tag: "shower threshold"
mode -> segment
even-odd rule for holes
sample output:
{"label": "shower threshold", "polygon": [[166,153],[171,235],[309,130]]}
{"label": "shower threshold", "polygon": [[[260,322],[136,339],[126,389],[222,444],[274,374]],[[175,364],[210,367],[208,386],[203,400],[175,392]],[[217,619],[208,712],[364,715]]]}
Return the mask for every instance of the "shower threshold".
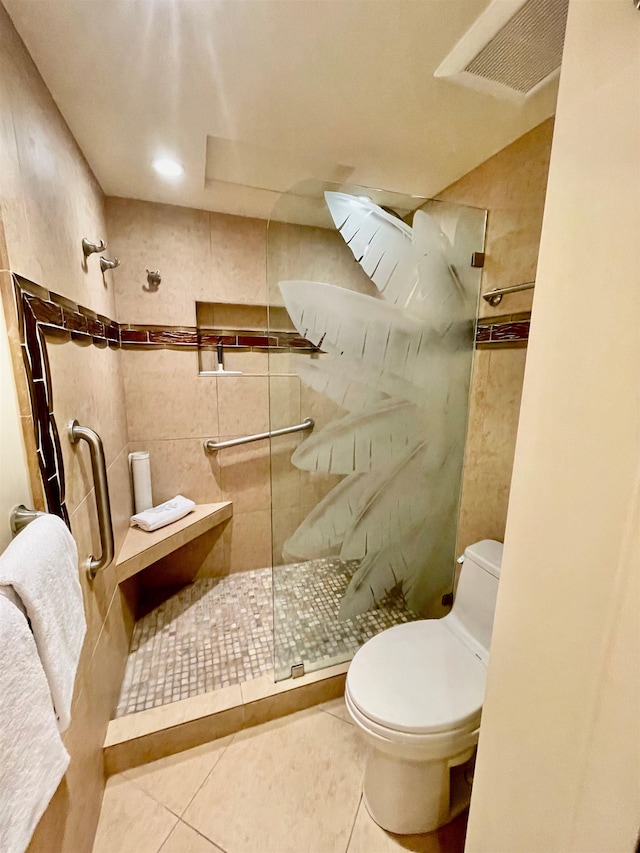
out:
{"label": "shower threshold", "polygon": [[136,621],[115,719],[238,685],[266,679],[280,681],[290,676],[292,666],[303,664],[307,674],[348,661],[366,640],[392,625],[417,619],[418,615],[408,610],[400,596],[386,598],[378,608],[346,621],[338,620],[339,605],[356,565],[333,559],[322,559],[237,573],[215,578],[200,579],[183,588]]}
{"label": "shower threshold", "polygon": [[202,745],[237,732],[341,697],[344,693],[346,675],[349,663],[342,664],[310,673],[300,678],[276,682],[271,671],[257,678],[146,710],[118,717],[110,721],[103,747],[104,770],[108,776]]}

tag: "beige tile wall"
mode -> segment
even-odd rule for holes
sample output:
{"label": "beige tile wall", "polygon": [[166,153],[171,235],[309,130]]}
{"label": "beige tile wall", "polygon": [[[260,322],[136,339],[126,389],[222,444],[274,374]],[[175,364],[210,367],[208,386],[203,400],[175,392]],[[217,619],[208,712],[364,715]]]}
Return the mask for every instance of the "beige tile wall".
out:
{"label": "beige tile wall", "polygon": [[[269,515],[272,504],[276,562],[280,557],[283,543],[301,521],[302,479],[308,511],[333,485],[337,478],[319,478],[296,470],[288,460],[300,437],[277,439],[271,458],[268,441],[206,455],[201,445],[205,438],[227,439],[293,424],[310,415],[322,426],[336,410],[329,401],[302,388],[294,370],[295,361],[311,357],[300,354],[226,351],[225,368],[244,372],[240,377],[198,376],[198,354],[176,350],[128,350],[121,352],[131,448],[150,450],[154,503],[181,493],[199,502],[233,500],[234,515],[210,554],[203,556],[199,547],[175,556],[177,561],[193,555],[200,575],[256,568],[272,564],[272,533]],[[109,234],[122,266],[114,271],[118,320],[142,324],[195,325],[197,302],[242,304],[243,309],[200,309],[199,322],[246,327],[248,310],[255,312],[258,326],[263,327],[267,316],[258,307],[267,305],[267,278],[272,282],[269,298],[277,303],[277,281],[284,277],[316,278],[373,293],[373,285],[357,265],[338,234],[321,229],[275,224],[269,226],[263,221],[111,197],[106,205]],[[146,291],[146,269],[159,269],[163,280],[157,292]],[[164,560],[161,576],[166,579],[169,570]],[[176,579],[183,575],[176,561]]]}
{"label": "beige tile wall", "polygon": [[[226,525],[222,539],[212,539],[210,553],[202,555],[202,548],[191,548],[175,557],[177,562],[193,555],[201,575],[248,569],[271,565],[269,448],[266,442],[216,455],[204,454],[204,438],[228,438],[269,429],[268,361],[266,353],[229,353],[225,365],[230,370],[243,370],[244,376],[222,378],[199,376],[198,354],[169,349],[161,351],[123,350],[122,358],[130,447],[150,451],[154,503],[181,493],[199,503],[229,499],[234,501],[234,519]],[[266,221],[117,198],[108,198],[106,207],[109,232],[122,266],[114,271],[118,319],[122,322],[147,324],[196,325],[196,302],[224,302],[266,306]],[[146,269],[159,269],[163,282],[155,293],[146,291]],[[170,574],[164,560],[161,574],[164,579]],[[176,563],[176,578],[183,576]]]}
{"label": "beige tile wall", "polygon": [[[483,292],[535,279],[553,131],[553,118],[535,128],[442,192],[437,198],[488,209],[488,218],[482,286]],[[504,539],[505,528],[526,355],[526,349],[512,349],[475,351],[458,541],[459,554],[467,545],[484,538]],[[480,316],[495,316],[500,314],[531,310],[533,294],[529,291],[505,297],[501,305],[493,308],[484,300],[480,300]]]}
{"label": "beige tile wall", "polygon": [[[302,477],[312,477],[291,465],[290,458],[301,438],[297,435],[279,437],[272,442],[262,441],[206,454],[202,444],[207,437],[222,440],[269,430],[270,424],[275,428],[299,422],[301,418],[300,380],[294,375],[268,375],[268,357],[266,353],[231,353],[226,362],[228,369],[243,369],[244,376],[223,378],[197,375],[197,353],[174,350],[152,351],[124,350],[122,354],[131,449],[150,451],[154,504],[182,493],[199,503],[226,500],[233,501],[233,519],[226,525],[221,565],[199,557],[201,568],[199,576],[271,566],[271,528],[269,517],[273,499],[274,524],[282,540],[292,533],[299,521],[291,526],[300,515]],[[285,518],[291,521],[285,535]],[[275,554],[281,554],[281,543]]]}
{"label": "beige tile wall", "polygon": [[3,41],[0,56],[0,98],[3,106],[0,124],[0,203],[8,252],[8,266],[14,271],[99,312],[111,316],[114,309],[113,286],[108,274],[103,278],[96,254],[85,265],[81,244],[82,237],[106,239],[102,192],[5,11],[0,6],[0,37]]}
{"label": "beige tile wall", "polygon": [[[113,272],[117,297],[117,318],[120,322],[147,324],[196,325],[195,301],[216,302],[235,302],[266,305],[266,221],[258,220],[147,202],[109,197],[106,201],[106,215],[113,252],[121,259],[121,266]],[[161,271],[162,283],[156,292],[147,292],[146,269]]]}
{"label": "beige tile wall", "polygon": [[349,250],[345,250],[344,240],[338,231],[279,222],[270,222],[268,233],[268,287],[270,304],[282,306],[283,302],[278,285],[279,281],[300,279],[337,284],[365,294],[377,295],[377,289],[359,265]]}
{"label": "beige tile wall", "polygon": [[[199,503],[232,500],[234,505],[234,518],[224,527],[224,551],[216,550],[216,563],[212,555],[204,561],[199,555],[202,576],[263,567],[271,564],[270,508],[271,502],[269,442],[265,441],[206,454],[202,445],[206,438],[224,439],[269,430],[269,380],[266,374],[221,378],[198,375],[198,358],[196,352],[173,350],[124,350],[122,354],[129,434],[133,450],[150,451],[153,498],[155,504],[181,493]],[[183,560],[186,554],[178,554],[175,561]]]}
{"label": "beige tile wall", "polygon": [[[119,692],[133,618],[115,583],[113,570],[108,569],[90,584],[81,565],[99,549],[96,517],[86,444],[71,448],[64,433],[64,423],[73,417],[98,430],[105,442],[116,539],[121,542],[130,512],[127,461],[128,440],[119,352],[52,340],[48,345],[53,384],[54,410],[61,435],[72,531],[78,544],[87,626],[72,708],[72,724],[63,737],[71,755],[70,768],[39,825],[29,850],[33,853],[78,853],[90,851],[103,791],[102,742]],[[98,312],[113,316],[116,307],[111,275],[102,276],[95,254],[84,265],[81,238],[107,238],[102,193],[2,6],[0,7],[0,265]],[[32,424],[22,365],[10,276],[1,272],[2,298],[17,385],[35,502],[41,501]]]}
{"label": "beige tile wall", "polygon": [[474,371],[471,389],[468,438],[466,446],[462,501],[460,511],[458,545],[459,553],[469,544],[489,537],[503,542],[509,495],[527,349],[477,350],[474,359]]}
{"label": "beige tile wall", "polygon": [[[487,209],[488,213],[484,268],[482,276],[482,293],[535,279],[554,123],[552,117],[518,139],[439,194],[436,198]],[[532,310],[532,291],[525,291],[505,297],[499,306],[493,307],[483,299],[480,304],[480,317]]]}

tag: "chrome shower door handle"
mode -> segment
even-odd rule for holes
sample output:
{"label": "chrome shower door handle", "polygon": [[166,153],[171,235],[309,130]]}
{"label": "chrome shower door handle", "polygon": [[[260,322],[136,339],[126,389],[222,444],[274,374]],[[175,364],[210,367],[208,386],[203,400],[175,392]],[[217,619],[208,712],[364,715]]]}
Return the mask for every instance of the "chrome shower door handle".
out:
{"label": "chrome shower door handle", "polygon": [[68,423],[68,432],[71,443],[75,444],[81,440],[87,441],[90,451],[91,464],[95,490],[97,512],[102,552],[99,558],[90,555],[86,565],[89,578],[93,580],[98,572],[109,565],[114,557],[114,541],[105,455],[102,441],[99,435],[91,429],[79,425],[78,421],[74,419]]}

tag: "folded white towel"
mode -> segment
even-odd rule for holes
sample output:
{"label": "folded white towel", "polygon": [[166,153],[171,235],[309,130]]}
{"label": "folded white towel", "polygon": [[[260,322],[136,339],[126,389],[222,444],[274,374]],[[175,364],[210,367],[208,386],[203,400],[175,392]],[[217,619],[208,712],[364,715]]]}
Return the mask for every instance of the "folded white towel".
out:
{"label": "folded white towel", "polygon": [[52,705],[48,682],[42,667],[34,639],[25,617],[11,601],[9,595],[0,595],[0,726],[0,850],[4,853],[24,853],[38,822],[64,774],[69,762],[69,756],[60,738]]}
{"label": "folded white towel", "polygon": [[194,501],[179,495],[174,498],[149,510],[144,511],[136,514],[131,517],[131,527],[136,525],[147,532],[150,532],[165,526],[185,516],[194,509],[196,505]]}
{"label": "folded white towel", "polygon": [[30,523],[11,543],[0,557],[0,586],[11,587],[20,599],[30,622],[39,656],[48,681],[52,700],[59,722],[60,732],[69,726],[74,683],[81,649],[86,629],[82,592],[78,577],[78,560],[75,542],[63,521],[54,515],[41,515]]}

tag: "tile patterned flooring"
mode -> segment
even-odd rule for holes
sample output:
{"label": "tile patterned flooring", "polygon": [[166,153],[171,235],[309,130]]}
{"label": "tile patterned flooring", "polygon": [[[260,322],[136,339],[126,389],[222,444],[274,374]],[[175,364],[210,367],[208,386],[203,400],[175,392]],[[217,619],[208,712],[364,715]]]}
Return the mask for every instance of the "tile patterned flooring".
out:
{"label": "tile patterned flooring", "polygon": [[116,717],[154,707],[256,678],[273,668],[272,634],[273,630],[271,569],[262,569],[229,575],[218,579],[202,579],[185,587],[136,622],[117,709]]}
{"label": "tile patterned flooring", "polygon": [[407,609],[401,597],[388,597],[379,608],[346,621],[338,621],[339,603],[357,564],[331,558],[277,567],[273,570],[275,593],[272,597],[272,572],[270,568],[232,574],[221,578],[200,580],[185,587],[136,622],[116,716],[122,716],[253,679],[274,668],[274,644],[276,681],[289,677],[292,664],[303,663],[307,673],[348,660],[364,642],[384,629],[419,617]]}
{"label": "tile patterned flooring", "polygon": [[416,853],[463,853],[467,813],[434,833],[418,836],[394,836],[380,829],[370,818],[360,798],[365,749],[349,718],[342,698],[232,735],[111,777],[107,783],[93,853],[401,853],[407,849]]}

